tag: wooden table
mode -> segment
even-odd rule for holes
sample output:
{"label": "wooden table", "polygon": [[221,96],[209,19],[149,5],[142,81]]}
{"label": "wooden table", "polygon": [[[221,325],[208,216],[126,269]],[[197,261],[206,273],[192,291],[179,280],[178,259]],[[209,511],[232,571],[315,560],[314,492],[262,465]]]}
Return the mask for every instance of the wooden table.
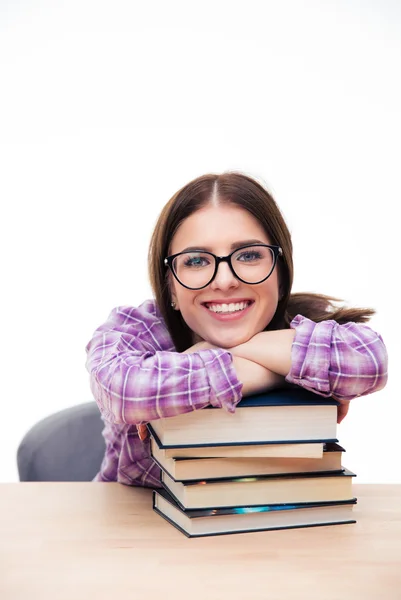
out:
{"label": "wooden table", "polygon": [[353,485],[358,501],[355,511],[358,524],[188,539],[152,510],[151,490],[104,483],[15,483],[0,485],[0,600],[82,600],[120,600],[140,598],[144,600],[195,600],[199,599],[284,600],[401,600],[401,485]]}

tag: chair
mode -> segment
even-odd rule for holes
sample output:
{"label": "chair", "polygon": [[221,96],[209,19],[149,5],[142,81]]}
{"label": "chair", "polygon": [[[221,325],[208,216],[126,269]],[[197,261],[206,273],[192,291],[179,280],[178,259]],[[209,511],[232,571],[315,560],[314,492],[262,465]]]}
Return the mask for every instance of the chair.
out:
{"label": "chair", "polygon": [[95,402],[88,402],[53,414],[34,425],[23,438],[18,448],[17,455],[17,462],[20,482],[37,481],[91,481],[98,472],[105,452],[105,444],[102,434],[104,424],[101,419],[100,412]]}

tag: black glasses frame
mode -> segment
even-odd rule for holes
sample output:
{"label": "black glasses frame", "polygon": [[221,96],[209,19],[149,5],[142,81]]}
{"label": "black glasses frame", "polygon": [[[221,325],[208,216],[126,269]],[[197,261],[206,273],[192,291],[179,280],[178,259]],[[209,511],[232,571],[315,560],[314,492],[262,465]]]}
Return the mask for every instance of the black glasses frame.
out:
{"label": "black glasses frame", "polygon": [[[210,252],[202,250],[195,250],[177,253],[173,255],[166,257],[164,261],[165,266],[170,268],[170,269],[178,283],[187,289],[194,290],[198,290],[203,289],[212,283],[217,274],[220,263],[227,262],[231,271],[236,278],[242,282],[249,285],[256,285],[261,283],[270,277],[273,272],[276,265],[278,257],[284,255],[281,246],[262,244],[250,244],[252,245],[247,245],[236,248],[233,252],[226,256],[218,256]],[[255,282],[249,282],[239,277],[236,273],[231,263],[232,256],[240,250],[247,248],[254,248],[257,247],[266,247],[272,249],[274,256],[274,260],[272,268],[268,275],[259,281]],[[195,253],[198,252],[212,256],[215,260],[215,270],[210,280],[203,286],[195,288],[187,286],[181,282],[174,270],[173,266],[173,262],[176,257],[185,254]]]}

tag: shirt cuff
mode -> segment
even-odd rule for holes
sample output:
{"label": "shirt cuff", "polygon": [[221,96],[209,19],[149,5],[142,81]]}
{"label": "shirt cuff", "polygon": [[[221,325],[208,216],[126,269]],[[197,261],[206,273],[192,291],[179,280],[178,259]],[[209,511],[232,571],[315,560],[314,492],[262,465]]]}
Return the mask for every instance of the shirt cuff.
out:
{"label": "shirt cuff", "polygon": [[215,407],[224,409],[231,413],[235,413],[235,408],[242,396],[241,392],[243,385],[238,379],[233,364],[232,355],[227,351],[220,349],[211,349],[209,350],[203,350],[199,352],[204,362],[210,386],[210,404]]}
{"label": "shirt cuff", "polygon": [[286,378],[287,382],[298,385],[313,392],[321,395],[327,397],[331,395],[329,376],[332,332],[335,325],[335,321],[331,320],[316,323],[301,315],[297,315],[291,322],[290,327],[295,330],[295,337],[292,345],[291,356],[291,368],[289,373]]}

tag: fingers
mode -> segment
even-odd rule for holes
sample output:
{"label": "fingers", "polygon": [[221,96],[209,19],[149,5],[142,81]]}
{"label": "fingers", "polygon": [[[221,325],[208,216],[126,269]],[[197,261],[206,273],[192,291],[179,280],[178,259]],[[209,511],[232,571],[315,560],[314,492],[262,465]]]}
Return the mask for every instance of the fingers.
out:
{"label": "fingers", "polygon": [[141,424],[136,426],[137,427],[138,435],[141,441],[145,440],[147,438],[148,434],[148,430],[146,424]]}
{"label": "fingers", "polygon": [[337,423],[340,424],[348,413],[350,402],[340,404],[337,408]]}

